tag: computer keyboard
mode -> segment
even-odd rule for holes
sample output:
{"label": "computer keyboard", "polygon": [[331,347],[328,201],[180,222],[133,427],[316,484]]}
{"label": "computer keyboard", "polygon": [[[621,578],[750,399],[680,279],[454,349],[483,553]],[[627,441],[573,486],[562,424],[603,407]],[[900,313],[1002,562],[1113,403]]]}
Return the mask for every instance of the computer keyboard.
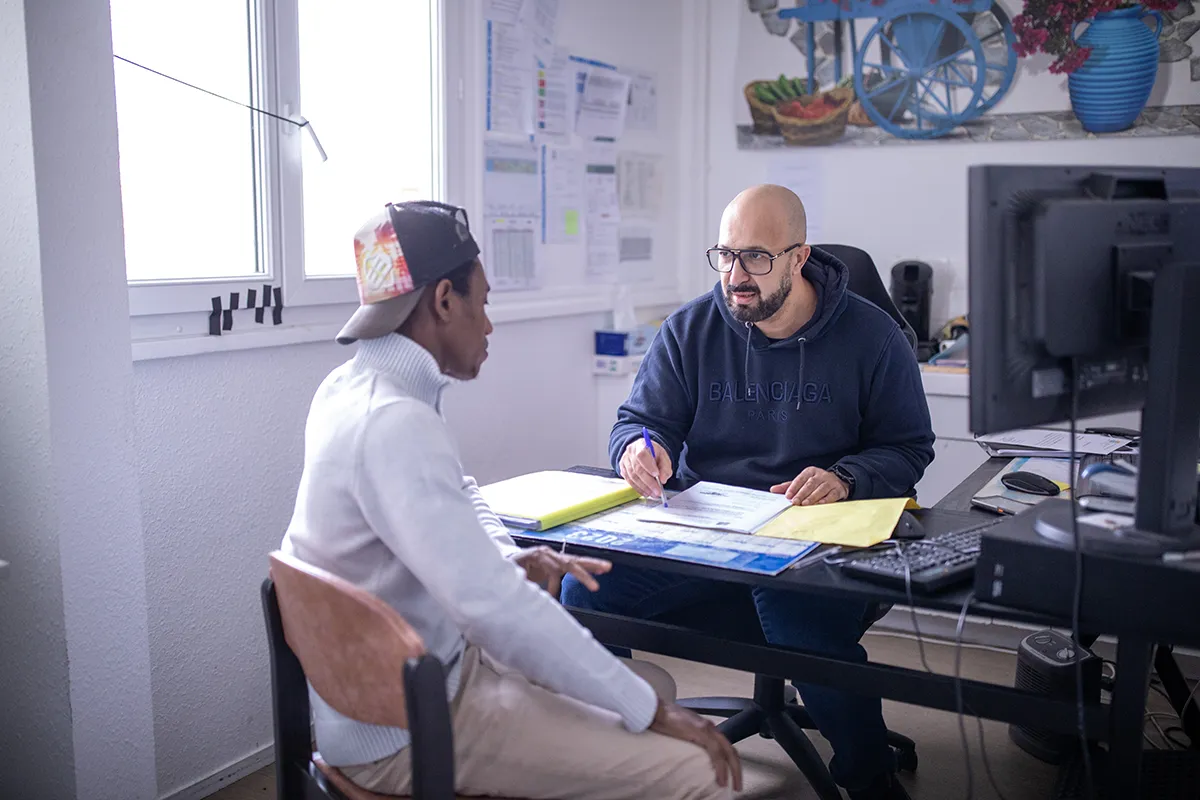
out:
{"label": "computer keyboard", "polygon": [[958,531],[949,532],[915,541],[888,540],[891,546],[841,563],[839,568],[849,576],[902,590],[906,590],[906,570],[912,591],[929,594],[972,580],[980,548],[980,542],[983,531],[1007,519],[1000,516]]}

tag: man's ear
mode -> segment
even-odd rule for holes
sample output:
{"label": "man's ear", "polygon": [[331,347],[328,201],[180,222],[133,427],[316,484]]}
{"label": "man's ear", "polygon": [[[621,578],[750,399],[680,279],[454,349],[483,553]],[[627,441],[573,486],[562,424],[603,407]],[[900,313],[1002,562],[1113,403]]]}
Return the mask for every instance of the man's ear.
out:
{"label": "man's ear", "polygon": [[447,279],[437,281],[430,293],[434,318],[439,321],[446,322],[450,320],[453,289],[451,281]]}
{"label": "man's ear", "polygon": [[797,257],[793,269],[796,277],[800,277],[802,268],[809,258],[811,254],[811,247],[806,244],[797,249]]}

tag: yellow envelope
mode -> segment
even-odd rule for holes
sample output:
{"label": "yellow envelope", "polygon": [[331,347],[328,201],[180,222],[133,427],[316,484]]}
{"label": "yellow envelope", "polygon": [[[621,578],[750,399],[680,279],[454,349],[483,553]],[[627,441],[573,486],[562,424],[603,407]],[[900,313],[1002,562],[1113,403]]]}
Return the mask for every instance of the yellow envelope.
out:
{"label": "yellow envelope", "polygon": [[909,498],[888,498],[844,502],[804,507],[795,506],[786,510],[758,530],[754,535],[788,539],[813,541],[824,544],[857,547],[867,547],[889,539],[902,513],[908,506]]}

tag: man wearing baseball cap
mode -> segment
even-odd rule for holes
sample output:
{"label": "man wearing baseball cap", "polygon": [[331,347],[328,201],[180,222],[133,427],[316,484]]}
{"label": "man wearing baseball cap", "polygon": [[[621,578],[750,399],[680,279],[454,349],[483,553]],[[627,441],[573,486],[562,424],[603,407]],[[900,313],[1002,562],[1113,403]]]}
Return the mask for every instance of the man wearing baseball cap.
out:
{"label": "man wearing baseball cap", "polygon": [[[741,787],[741,766],[736,752],[708,721],[656,695],[648,683],[598,643],[538,583],[555,582],[569,572],[592,589],[609,563],[563,555],[544,548],[520,550],[482,499],[475,481],[463,475],[459,456],[441,412],[443,390],[455,381],[476,378],[488,351],[487,282],[464,210],[423,200],[389,205],[359,230],[354,245],[361,305],[337,337],[340,343],[359,342],[356,356],[326,377],[312,403],[305,432],[305,462],[293,517],[281,549],[375,594],[403,615],[447,668],[447,691],[452,704],[458,791],[466,794],[524,798],[719,798]],[[361,723],[338,714],[309,687],[317,740],[322,757],[361,787],[380,793],[403,795],[411,791],[410,739],[405,730]]]}

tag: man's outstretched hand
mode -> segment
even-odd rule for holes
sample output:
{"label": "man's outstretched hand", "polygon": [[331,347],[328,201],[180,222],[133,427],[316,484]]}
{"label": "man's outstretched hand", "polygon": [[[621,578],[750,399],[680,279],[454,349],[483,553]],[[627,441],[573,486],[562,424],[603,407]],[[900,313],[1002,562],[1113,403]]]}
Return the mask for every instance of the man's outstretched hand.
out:
{"label": "man's outstretched hand", "polygon": [[593,576],[605,574],[613,568],[611,562],[601,559],[568,555],[544,546],[539,546],[523,550],[511,558],[515,563],[524,569],[529,580],[546,588],[551,595],[557,597],[562,578],[567,574],[573,575],[586,587],[592,591],[598,591],[599,585]]}
{"label": "man's outstretched hand", "polygon": [[649,729],[660,734],[695,744],[705,750],[711,759],[718,785],[724,787],[731,785],[736,793],[742,790],[742,767],[739,755],[726,737],[720,733],[712,723],[697,714],[674,703],[667,703],[660,700],[657,712]]}
{"label": "man's outstretched hand", "polygon": [[847,498],[849,494],[849,488],[841,479],[831,472],[814,467],[809,467],[804,470],[792,481],[771,486],[771,493],[784,494],[794,505],[807,506],[838,502]]}

